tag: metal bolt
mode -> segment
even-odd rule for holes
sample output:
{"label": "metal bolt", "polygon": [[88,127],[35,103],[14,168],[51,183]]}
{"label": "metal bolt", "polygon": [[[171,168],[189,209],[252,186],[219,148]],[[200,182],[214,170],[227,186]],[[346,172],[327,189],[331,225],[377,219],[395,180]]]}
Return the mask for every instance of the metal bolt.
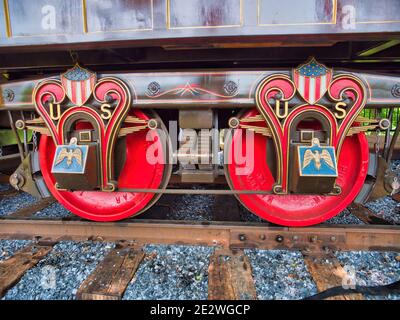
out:
{"label": "metal bolt", "polygon": [[298,241],[299,239],[300,238],[296,235],[295,235],[292,237],[293,241]]}
{"label": "metal bolt", "polygon": [[275,239],[278,243],[282,243],[284,241],[284,237],[280,235],[277,235]]}
{"label": "metal bolt", "polygon": [[229,119],[228,124],[230,128],[234,129],[238,127],[240,123],[239,119],[235,117],[233,117]]}
{"label": "metal bolt", "polygon": [[317,236],[311,236],[310,241],[313,243],[317,242]]}
{"label": "metal bolt", "polygon": [[21,130],[25,128],[25,122],[22,120],[17,120],[15,123],[16,128]]}
{"label": "metal bolt", "polygon": [[158,125],[158,123],[156,119],[150,119],[147,124],[148,128],[151,130],[157,129]]}
{"label": "metal bolt", "polygon": [[382,119],[379,121],[379,125],[380,129],[385,130],[387,130],[390,126],[391,123],[390,123],[389,119]]}
{"label": "metal bolt", "polygon": [[261,234],[260,237],[261,240],[265,240],[266,238],[265,234]]}
{"label": "metal bolt", "polygon": [[246,239],[246,235],[244,234],[239,234],[239,240],[241,241],[245,241]]}
{"label": "metal bolt", "polygon": [[311,249],[307,247],[303,249],[303,252],[306,253],[310,253],[311,251]]}
{"label": "metal bolt", "polygon": [[336,237],[335,236],[331,236],[330,238],[331,242],[335,242],[336,241]]}

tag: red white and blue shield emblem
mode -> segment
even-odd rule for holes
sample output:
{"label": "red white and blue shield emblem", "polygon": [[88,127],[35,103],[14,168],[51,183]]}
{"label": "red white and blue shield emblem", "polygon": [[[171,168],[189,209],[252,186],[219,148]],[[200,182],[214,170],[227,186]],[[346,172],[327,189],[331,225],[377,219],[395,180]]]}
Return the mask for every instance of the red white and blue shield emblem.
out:
{"label": "red white and blue shield emblem", "polygon": [[96,82],[96,74],[88,70],[81,67],[78,64],[61,75],[61,79],[62,85],[70,101],[77,105],[77,106],[81,106],[86,103],[93,91],[94,86]]}
{"label": "red white and blue shield emblem", "polygon": [[322,64],[319,63],[313,58],[306,63],[293,70],[293,77],[297,90],[302,97],[307,102],[312,105],[318,102],[325,94],[327,90],[332,79],[333,70],[328,68]]}

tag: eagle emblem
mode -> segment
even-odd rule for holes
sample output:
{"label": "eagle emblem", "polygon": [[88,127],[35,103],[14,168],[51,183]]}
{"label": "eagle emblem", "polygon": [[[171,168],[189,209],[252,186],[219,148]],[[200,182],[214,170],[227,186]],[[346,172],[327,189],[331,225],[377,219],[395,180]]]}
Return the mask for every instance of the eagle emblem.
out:
{"label": "eagle emblem", "polygon": [[77,138],[73,137],[70,141],[69,145],[59,145],[57,146],[54,158],[52,170],[53,173],[83,173],[86,162],[88,149],[88,145],[77,145]]}
{"label": "eagle emblem", "polygon": [[314,153],[309,149],[305,151],[303,162],[303,169],[306,167],[313,161],[315,162],[315,166],[318,171],[320,170],[321,166],[321,161],[324,161],[327,165],[333,169],[334,169],[334,164],[331,156],[327,150],[322,150],[322,153],[315,149]]}
{"label": "eagle emblem", "polygon": [[334,147],[330,146],[320,146],[320,142],[318,138],[313,138],[311,141],[311,146],[298,146],[300,171],[301,175],[316,176],[337,176],[337,166]]}
{"label": "eagle emblem", "polygon": [[[82,152],[80,148],[71,149],[66,147],[64,147],[60,152],[57,157],[55,164],[56,166],[63,162],[65,158],[66,160],[67,167],[70,167],[74,158],[81,167],[82,165]],[[72,139],[71,140],[71,144],[73,139],[77,140],[74,138]]]}

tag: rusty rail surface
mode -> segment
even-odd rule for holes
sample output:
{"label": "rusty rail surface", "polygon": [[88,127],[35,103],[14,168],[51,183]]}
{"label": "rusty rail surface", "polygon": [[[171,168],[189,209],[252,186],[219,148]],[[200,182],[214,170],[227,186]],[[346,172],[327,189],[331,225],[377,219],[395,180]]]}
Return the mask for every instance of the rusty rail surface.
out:
{"label": "rusty rail surface", "polygon": [[301,250],[305,252],[318,251],[327,252],[335,250],[376,250],[381,251],[400,250],[400,226],[378,225],[323,225],[297,228],[270,226],[266,223],[234,222],[165,221],[161,220],[128,220],[120,222],[93,222],[81,220],[54,220],[38,218],[24,219],[8,217],[0,219],[0,239],[30,239],[34,238],[46,241],[72,240],[79,241],[89,240],[98,241],[117,241],[141,244],[174,244],[199,245],[219,247],[230,249],[241,249],[248,248],[271,249]]}

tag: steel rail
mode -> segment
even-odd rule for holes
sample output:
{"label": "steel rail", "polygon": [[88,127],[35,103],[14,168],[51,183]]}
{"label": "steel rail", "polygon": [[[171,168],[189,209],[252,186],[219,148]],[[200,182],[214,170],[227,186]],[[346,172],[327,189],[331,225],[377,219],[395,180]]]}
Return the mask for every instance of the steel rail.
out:
{"label": "steel rail", "polygon": [[326,252],[337,250],[367,250],[392,251],[400,250],[400,226],[385,226],[367,225],[363,226],[345,225],[322,225],[310,227],[289,227],[271,226],[265,223],[215,222],[150,220],[139,219],[116,222],[95,222],[80,220],[54,220],[38,218],[28,219],[11,218],[0,218],[0,239],[38,239],[50,241],[72,240],[77,241],[114,241],[129,242],[141,244],[174,244],[199,245],[238,249],[250,248],[269,249],[303,250],[307,252],[321,251]]}

